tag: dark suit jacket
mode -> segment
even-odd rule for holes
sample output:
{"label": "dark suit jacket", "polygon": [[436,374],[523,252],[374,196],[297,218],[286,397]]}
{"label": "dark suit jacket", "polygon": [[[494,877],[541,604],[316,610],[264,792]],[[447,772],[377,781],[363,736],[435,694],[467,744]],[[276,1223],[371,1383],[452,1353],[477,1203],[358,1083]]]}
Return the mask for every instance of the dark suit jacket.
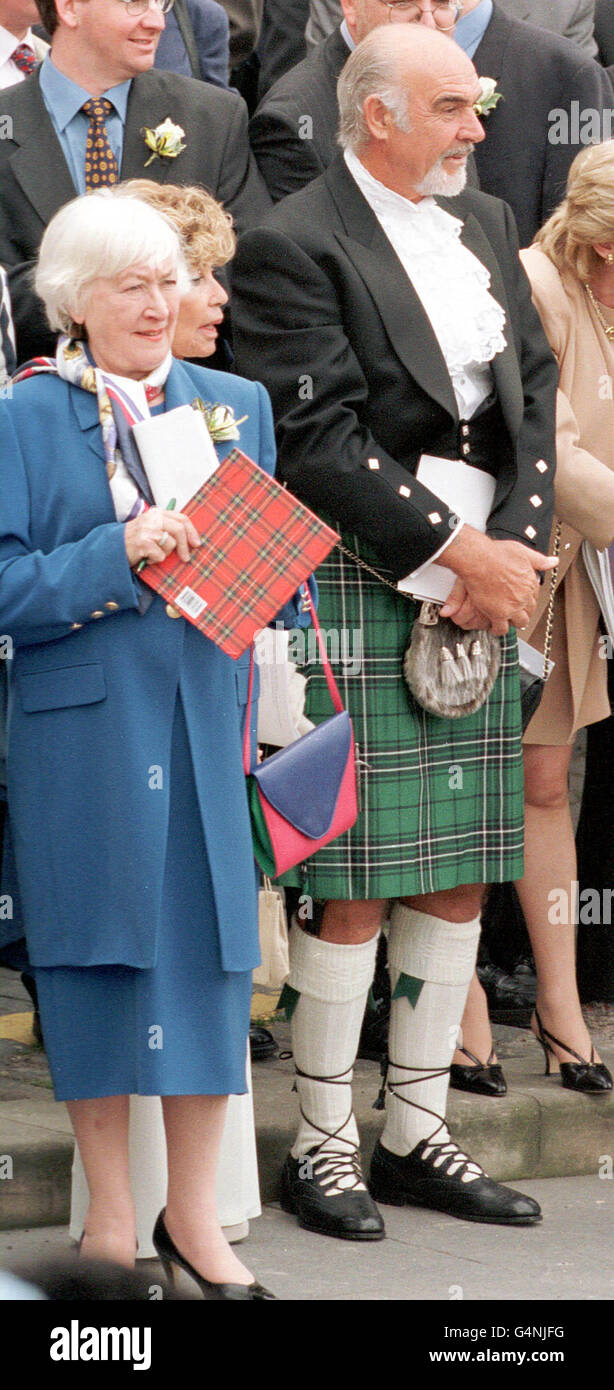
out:
{"label": "dark suit jacket", "polygon": [[550,143],[548,136],[552,126],[552,113],[559,109],[569,112],[593,109],[600,113],[614,104],[611,83],[596,61],[581,54],[570,41],[511,17],[494,5],[493,17],[472,60],[480,76],[494,77],[504,98],[484,119],[486,140],[474,150],[481,190],[507,200],[515,213],[521,245],[526,248],[564,195],[570,164],[583,145],[577,138],[572,141],[573,119],[569,122],[569,140],[564,143]]}
{"label": "dark suit jacket", "polygon": [[604,66],[609,67],[614,66],[614,0],[596,0],[595,9],[595,21],[594,32],[599,51],[599,58]]}
{"label": "dark suit jacket", "polygon": [[[216,0],[186,0],[186,6],[194,35],[202,80],[224,87],[228,86],[230,61],[229,52],[229,21],[224,9]],[[155,68],[186,76],[193,76],[189,56],[179,26],[174,8],[165,15],[165,27],[160,36],[155,59]]]}
{"label": "dark suit jacket", "polygon": [[309,0],[265,0],[261,32],[257,50],[260,62],[258,93],[260,98],[282,76],[302,60],[306,53],[305,31],[309,15]]}
{"label": "dark suit jacket", "polygon": [[[368,540],[398,578],[433,554],[450,535],[451,512],[413,477],[421,452],[436,452],[443,436],[459,435],[458,411],[450,377],[430,322],[390,243],[339,155],[324,175],[274,209],[261,226],[242,237],[233,274],[233,318],[239,371],[264,381],[272,397],[278,437],[278,471],[307,503]],[[555,461],[554,414],[557,368],[532,302],[529,284],[517,256],[517,239],[512,215],[505,205],[472,189],[455,199],[436,201],[464,222],[462,240],[490,270],[492,292],[505,309],[507,346],[492,364],[503,421],[496,461],[497,483],[488,533],[547,548],[552,511],[552,487]],[[549,465],[545,471],[535,467],[541,459]]]}
{"label": "dark suit jacket", "polygon": [[[234,93],[192,79],[152,70],[133,78],[128,104],[120,178],[148,177],[159,183],[201,184],[224,203],[235,217],[239,231],[260,219],[269,205],[269,198],[251,156],[247,139],[247,116],[244,102]],[[19,361],[53,350],[54,337],[50,334],[41,303],[31,288],[32,263],[37,254],[43,232],[56,211],[77,194],[40,91],[37,73],[33,77],[3,93],[3,109],[13,123],[13,139],[0,140],[0,260],[9,270]],[[175,159],[157,158],[144,169],[149,153],[141,133],[143,126],[155,127],[168,116],[184,128],[186,150]]]}
{"label": "dark suit jacket", "polygon": [[[336,137],[339,116],[336,92],[337,79],[350,53],[338,27],[324,42],[316,47],[310,55],[278,80],[260,103],[250,123],[250,142],[262,175],[274,202],[296,191],[323,172],[331,162],[337,148]],[[311,121],[311,126],[307,129],[305,121]]]}

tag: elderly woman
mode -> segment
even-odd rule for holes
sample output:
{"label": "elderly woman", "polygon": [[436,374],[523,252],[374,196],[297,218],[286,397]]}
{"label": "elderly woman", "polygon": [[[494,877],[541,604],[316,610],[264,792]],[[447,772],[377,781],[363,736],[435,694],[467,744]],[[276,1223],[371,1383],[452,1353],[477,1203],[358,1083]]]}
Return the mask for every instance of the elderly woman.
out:
{"label": "elderly woman", "polygon": [[228,1093],[243,1093],[252,968],[258,959],[255,879],[241,753],[242,669],[136,579],[140,561],[158,562],[174,550],[186,560],[200,538],[185,515],[145,504],[126,423],[134,407],[153,414],[202,398],[221,402],[245,418],[240,446],[270,471],[275,450],[269,401],[261,386],[172,360],[171,348],[188,276],[176,232],[152,207],[107,191],[68,203],[50,222],[41,246],[36,283],[52,326],[63,331],[54,364],[40,358],[23,370],[10,400],[0,402],[0,453],[10,482],[0,497],[0,627],[14,641],[9,712],[9,803],[20,892],[55,1094],[66,1101],[86,1172],[90,1196],[82,1252],[130,1264],[135,1254],[135,1224],[128,1163],[129,1094],[161,1095],[167,1143],[168,1195],[153,1236],[160,1256],[192,1273],[207,1299],[270,1299],[232,1251],[221,1233],[214,1204],[217,1158]]}
{"label": "elderly woman", "polygon": [[[189,275],[189,288],[181,299],[172,344],[174,357],[207,359],[215,353],[228,294],[213,273],[232,258],[236,243],[231,217],[211,195],[198,187],[156,184],[146,179],[124,182],[115,192],[141,199],[163,213],[179,233]],[[260,1213],[252,1097],[247,1093],[229,1100],[220,1154],[216,1192],[218,1211],[227,1235],[240,1240],[248,1233],[248,1219]],[[154,1253],[151,1241],[152,1215],[160,1204],[160,1194],[164,1189],[164,1139],[158,1101],[140,1097],[131,1104],[130,1133],[132,1163],[132,1186],[135,1198],[140,1259],[148,1258]],[[77,1149],[73,1173],[71,1231],[81,1231],[88,1197]],[[236,666],[243,696],[247,691],[249,656],[247,652]],[[145,1153],[149,1158],[146,1166],[140,1161]]]}
{"label": "elderly woman", "polygon": [[[560,368],[557,420],[556,510],[562,526],[553,619],[552,657],[556,664],[524,739],[526,821],[524,878],[516,885],[535,956],[538,993],[532,1028],[543,1047],[548,1071],[560,1069],[563,1086],[597,1094],[612,1090],[612,1077],[593,1049],[581,1009],[576,982],[573,890],[577,869],[569,802],[568,775],[573,742],[577,731],[608,716],[607,665],[600,651],[600,611],[580,550],[584,538],[602,550],[614,541],[614,241],[614,141],[582,150],[570,167],[566,198],[540,231],[533,246],[521,254],[541,319]],[[490,1045],[490,1032],[481,990],[474,978],[463,1023],[463,1040],[470,1052],[486,1058]],[[547,584],[526,636],[533,647],[543,651],[549,588]],[[569,907],[567,921],[561,921],[552,890],[564,890]]]}

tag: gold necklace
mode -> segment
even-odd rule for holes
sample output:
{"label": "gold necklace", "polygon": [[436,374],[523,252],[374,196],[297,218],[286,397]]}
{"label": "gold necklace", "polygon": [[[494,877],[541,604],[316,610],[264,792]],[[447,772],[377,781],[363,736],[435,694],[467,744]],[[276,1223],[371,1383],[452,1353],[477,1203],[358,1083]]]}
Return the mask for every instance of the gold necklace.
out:
{"label": "gold necklace", "polygon": [[588,282],[584,282],[584,286],[599,322],[604,332],[607,339],[611,341],[614,337],[614,324],[608,324],[601,311],[600,307],[595,298]]}

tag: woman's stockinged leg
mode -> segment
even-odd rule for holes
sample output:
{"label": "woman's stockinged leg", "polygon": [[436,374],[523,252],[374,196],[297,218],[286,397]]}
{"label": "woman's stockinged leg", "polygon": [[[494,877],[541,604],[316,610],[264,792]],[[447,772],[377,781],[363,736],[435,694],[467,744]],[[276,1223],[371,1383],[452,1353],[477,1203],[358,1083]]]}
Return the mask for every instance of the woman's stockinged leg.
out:
{"label": "woman's stockinged leg", "polygon": [[89,1190],[89,1204],[84,1226],[82,1253],[84,1257],[108,1260],[131,1267],[134,1263],[136,1251],[136,1225],[134,1204],[130,1184],[129,1155],[129,1097],[121,1095],[107,1097],[69,1101],[67,1107],[82,1159]]}
{"label": "woman's stockinged leg", "polygon": [[185,1096],[162,1097],[168,1161],[168,1191],[166,1211],[166,1227],[180,1253],[210,1282],[250,1284],[254,1277],[233,1252],[224,1235],[218,1218],[215,1193],[219,1154],[225,1119],[228,1096]]}
{"label": "woman's stockinged leg", "polygon": [[[577,876],[577,864],[568,793],[568,773],[572,748],[529,745],[525,747],[525,875],[516,886],[526,921],[535,959],[538,986],[537,1005],[544,1027],[589,1061],[591,1051],[590,1038],[582,1016],[576,981],[576,960],[573,898]],[[566,921],[553,920],[553,890],[564,891],[570,911]],[[573,1061],[572,1055],[557,1049],[558,1060]]]}

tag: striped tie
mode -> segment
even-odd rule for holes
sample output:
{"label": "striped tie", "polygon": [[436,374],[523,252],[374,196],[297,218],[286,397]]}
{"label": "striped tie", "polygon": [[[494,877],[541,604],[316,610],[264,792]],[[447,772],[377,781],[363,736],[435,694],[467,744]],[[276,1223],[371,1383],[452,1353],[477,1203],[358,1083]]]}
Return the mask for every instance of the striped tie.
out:
{"label": "striped tie", "polygon": [[106,98],[91,98],[83,104],[82,109],[89,118],[90,122],[87,136],[85,156],[85,183],[87,191],[114,184],[118,181],[118,165],[110,145],[105,120],[113,109],[112,103]]}
{"label": "striped tie", "polygon": [[12,60],[21,72],[28,76],[31,74],[35,67],[37,62],[36,56],[32,48],[27,43],[20,43],[10,56]]}

